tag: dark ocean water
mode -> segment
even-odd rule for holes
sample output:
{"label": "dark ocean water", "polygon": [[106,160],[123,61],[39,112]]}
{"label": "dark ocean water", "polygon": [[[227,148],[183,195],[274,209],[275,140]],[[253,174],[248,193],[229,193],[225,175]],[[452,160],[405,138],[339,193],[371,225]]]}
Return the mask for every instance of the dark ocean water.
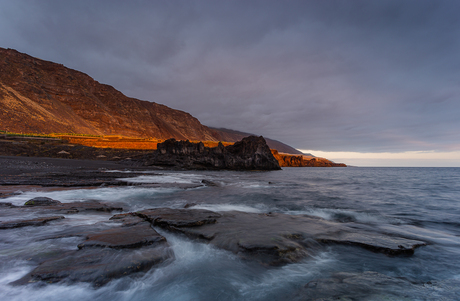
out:
{"label": "dark ocean water", "polygon": [[[415,255],[407,257],[392,257],[351,246],[325,246],[310,258],[301,262],[280,267],[265,267],[253,262],[244,261],[232,253],[159,230],[172,245],[176,258],[171,264],[153,270],[140,277],[128,277],[114,281],[97,290],[86,284],[65,285],[61,284],[14,287],[8,284],[29,272],[35,267],[25,259],[25,254],[75,248],[78,243],[74,238],[38,242],[33,238],[45,231],[55,231],[60,225],[52,227],[29,227],[0,233],[0,295],[2,300],[258,300],[290,300],[305,284],[316,279],[327,278],[337,272],[359,273],[372,271],[409,282],[413,288],[405,291],[395,285],[389,285],[378,295],[356,296],[356,300],[460,300],[460,168],[286,168],[281,171],[265,172],[203,172],[199,171],[165,172],[160,176],[149,173],[127,181],[149,183],[200,183],[203,178],[219,183],[219,187],[203,186],[195,189],[128,187],[86,189],[46,192],[26,191],[4,200],[19,205],[36,196],[45,196],[65,202],[95,199],[106,202],[123,203],[127,211],[159,207],[183,208],[186,203],[198,203],[197,207],[216,211],[277,212],[296,215],[303,214],[318,216],[331,221],[362,224],[379,231],[395,232],[426,241],[430,244],[415,250]],[[71,215],[62,221],[63,225],[90,224],[108,219],[110,215]]]}

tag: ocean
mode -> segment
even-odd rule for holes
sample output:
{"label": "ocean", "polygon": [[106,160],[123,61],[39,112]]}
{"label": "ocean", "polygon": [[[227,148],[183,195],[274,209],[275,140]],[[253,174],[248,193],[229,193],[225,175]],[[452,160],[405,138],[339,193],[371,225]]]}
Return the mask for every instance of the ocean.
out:
{"label": "ocean", "polygon": [[[95,200],[122,205],[126,212],[160,207],[183,208],[185,204],[195,203],[197,208],[221,212],[233,210],[256,213],[278,212],[293,215],[311,215],[335,222],[362,226],[382,232],[396,232],[425,241],[428,245],[417,248],[412,256],[390,256],[354,246],[340,245],[322,245],[310,256],[300,262],[279,266],[266,266],[250,260],[245,260],[230,252],[156,228],[171,244],[176,260],[140,275],[134,275],[114,280],[99,289],[85,283],[14,286],[9,284],[25,275],[35,267],[26,257],[43,252],[57,252],[76,248],[80,238],[65,238],[39,241],[36,237],[56,230],[60,226],[28,227],[0,232],[0,299],[5,300],[272,300],[335,300],[339,295],[348,300],[460,300],[460,168],[285,168],[280,171],[260,172],[210,171],[164,171],[146,172],[143,176],[126,179],[132,186],[58,190],[45,192],[23,191],[1,201],[21,205],[32,197],[42,196],[65,202]],[[106,221],[112,214],[67,215],[62,225],[85,225]],[[200,187],[187,189],[168,187],[162,188],[141,186],[136,183],[172,183],[195,184]],[[316,290],[316,294],[310,294],[306,287],[324,285],[324,291]],[[215,182],[217,186],[199,186],[203,179]],[[362,281],[371,275],[379,275],[377,282]],[[355,275],[345,280],[336,280]]]}

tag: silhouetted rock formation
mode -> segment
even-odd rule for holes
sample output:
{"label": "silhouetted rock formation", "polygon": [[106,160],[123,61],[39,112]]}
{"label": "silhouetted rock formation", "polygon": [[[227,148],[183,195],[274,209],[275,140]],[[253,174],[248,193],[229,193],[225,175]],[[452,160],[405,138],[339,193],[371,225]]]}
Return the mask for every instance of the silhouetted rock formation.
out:
{"label": "silhouetted rock formation", "polygon": [[225,147],[220,143],[217,147],[213,148],[205,147],[203,143],[194,143],[187,141],[177,141],[174,139],[170,139],[162,143],[159,143],[156,151],[149,155],[144,156],[140,161],[143,166],[163,166],[176,168],[195,169],[218,169],[241,170],[279,170],[280,168],[278,161],[273,156],[263,137],[250,136],[232,145]]}

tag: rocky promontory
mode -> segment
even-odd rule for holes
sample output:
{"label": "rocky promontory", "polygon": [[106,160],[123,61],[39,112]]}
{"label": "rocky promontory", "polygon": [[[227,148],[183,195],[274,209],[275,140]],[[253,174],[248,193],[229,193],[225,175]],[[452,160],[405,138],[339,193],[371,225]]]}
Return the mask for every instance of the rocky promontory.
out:
{"label": "rocky promontory", "polygon": [[278,161],[281,167],[347,167],[347,165],[343,163],[336,163],[326,159],[317,157],[303,155],[289,154],[281,153],[276,150],[272,149],[272,154]]}
{"label": "rocky promontory", "polygon": [[136,162],[144,166],[158,166],[171,168],[194,169],[206,169],[210,170],[215,169],[238,170],[277,170],[281,169],[279,164],[271,152],[263,137],[249,136],[234,144],[225,147],[221,142],[216,148],[206,148],[202,142],[196,143],[188,141],[177,141],[174,139],[170,139],[158,144],[157,150],[142,157]]}

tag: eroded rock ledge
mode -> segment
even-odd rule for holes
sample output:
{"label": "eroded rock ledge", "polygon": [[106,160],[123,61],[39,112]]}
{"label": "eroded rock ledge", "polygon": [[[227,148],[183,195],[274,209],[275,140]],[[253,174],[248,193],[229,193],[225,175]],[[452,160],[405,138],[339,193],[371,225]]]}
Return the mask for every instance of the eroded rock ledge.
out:
{"label": "eroded rock ledge", "polygon": [[415,249],[426,244],[422,241],[401,237],[397,235],[379,233],[360,228],[356,225],[350,226],[346,224],[328,221],[318,217],[303,215],[290,215],[278,213],[264,214],[248,213],[236,211],[231,211],[218,213],[201,209],[178,209],[161,208],[139,211],[137,215],[149,221],[155,226],[161,227],[174,232],[182,233],[191,238],[203,240],[219,248],[231,251],[245,258],[254,259],[270,265],[275,265],[296,262],[311,255],[324,244],[338,244],[358,246],[372,251],[392,255],[412,255]]}
{"label": "eroded rock ledge", "polygon": [[194,143],[187,141],[178,141],[171,139],[157,145],[157,150],[145,156],[138,160],[138,164],[145,166],[162,166],[170,168],[197,169],[217,169],[240,170],[277,170],[281,169],[278,162],[271,152],[263,137],[249,136],[239,141],[232,145],[225,147],[220,143],[216,148],[206,148],[202,142]]}
{"label": "eroded rock ledge", "polygon": [[[174,259],[174,254],[165,237],[156,232],[153,227],[159,227],[171,232],[179,233],[202,242],[211,244],[218,248],[230,251],[245,259],[257,261],[265,265],[277,265],[298,262],[314,255],[327,244],[339,244],[359,247],[393,256],[400,255],[411,255],[417,247],[424,246],[426,242],[410,237],[403,237],[395,233],[383,233],[352,223],[331,222],[318,217],[303,215],[290,215],[278,213],[257,214],[235,211],[217,212],[201,209],[186,209],[154,208],[140,211],[114,215],[106,222],[83,226],[63,226],[66,220],[60,217],[51,223],[30,223],[26,220],[13,220],[17,227],[35,226],[39,225],[50,227],[59,223],[56,231],[34,239],[45,240],[69,237],[81,238],[74,250],[54,253],[46,256],[35,254],[37,267],[26,276],[16,281],[15,285],[39,281],[50,283],[63,281],[74,282],[90,282],[97,286],[103,285],[112,279],[147,270]],[[123,209],[96,202],[70,203],[60,203],[54,200],[42,198],[23,206],[4,205],[0,207],[0,216],[23,216],[30,213],[43,215],[43,218],[58,213],[65,215],[93,211],[106,213]],[[4,231],[13,231],[12,227],[4,227]]]}

